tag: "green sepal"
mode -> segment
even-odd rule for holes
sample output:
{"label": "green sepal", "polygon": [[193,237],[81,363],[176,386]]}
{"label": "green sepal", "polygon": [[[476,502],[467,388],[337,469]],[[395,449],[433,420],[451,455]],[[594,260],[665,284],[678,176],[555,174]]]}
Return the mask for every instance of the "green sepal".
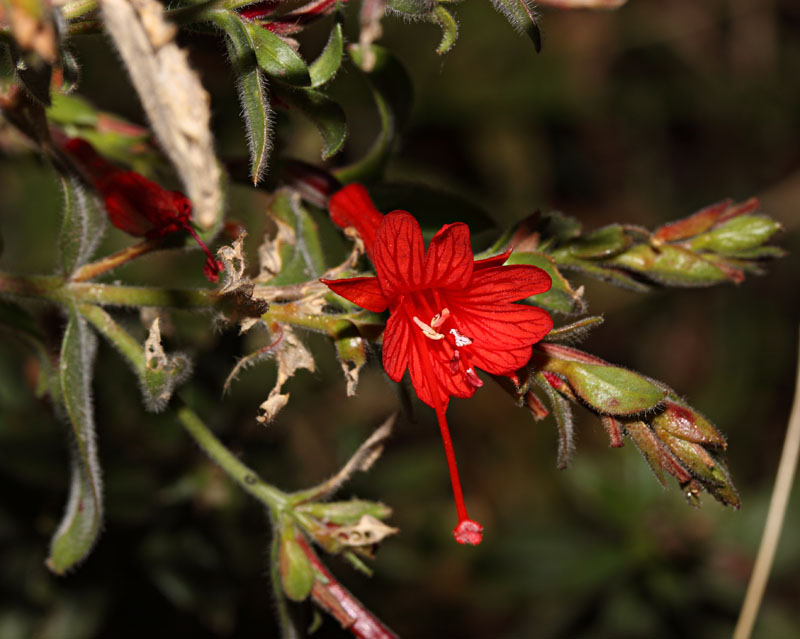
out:
{"label": "green sepal", "polygon": [[282,589],[287,598],[297,602],[305,600],[309,595],[314,582],[315,575],[312,563],[297,540],[297,536],[301,534],[292,520],[288,517],[282,517],[280,521],[280,534],[279,567]]}
{"label": "green sepal", "polygon": [[633,241],[620,225],[614,224],[596,230],[570,243],[568,249],[569,253],[576,258],[585,259],[597,259],[610,257],[628,248]]}
{"label": "green sepal", "polygon": [[768,217],[760,215],[742,215],[733,218],[705,233],[694,238],[685,244],[691,249],[697,251],[706,251],[728,256],[739,256],[740,253],[757,249],[775,233],[781,229],[781,225]]}
{"label": "green sepal", "polygon": [[731,280],[731,276],[727,270],[716,265],[708,259],[682,247],[666,245],[657,248],[646,244],[640,244],[608,260],[609,264],[636,272],[656,282],[667,285],[693,287],[707,286]]}
{"label": "green sepal", "polygon": [[525,252],[512,252],[505,264],[509,265],[520,264],[537,266],[547,272],[551,279],[551,288],[546,292],[529,297],[522,301],[551,311],[568,314],[584,309],[584,303],[581,297],[571,286],[568,281],[560,272],[553,258],[543,253]]}
{"label": "green sepal", "polygon": [[642,413],[655,407],[664,400],[668,391],[634,372],[623,368],[607,365],[553,359],[549,359],[545,365],[546,370],[558,373],[566,379],[576,394],[593,409],[602,414],[619,415],[633,415]]}

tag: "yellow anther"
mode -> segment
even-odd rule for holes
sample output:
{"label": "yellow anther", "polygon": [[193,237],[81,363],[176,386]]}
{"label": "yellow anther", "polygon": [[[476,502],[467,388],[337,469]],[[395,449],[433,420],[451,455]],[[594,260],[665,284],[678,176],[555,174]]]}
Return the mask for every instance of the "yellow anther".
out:
{"label": "yellow anther", "polygon": [[430,326],[421,321],[418,317],[415,316],[411,318],[415,324],[422,330],[423,334],[430,339],[435,340],[440,340],[444,338],[443,334],[439,333]]}

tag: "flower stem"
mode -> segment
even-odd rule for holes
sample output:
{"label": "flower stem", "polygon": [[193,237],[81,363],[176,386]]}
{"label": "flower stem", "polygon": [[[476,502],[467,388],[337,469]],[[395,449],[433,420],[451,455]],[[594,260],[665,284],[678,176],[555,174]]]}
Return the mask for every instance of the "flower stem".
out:
{"label": "flower stem", "polygon": [[85,282],[116,268],[139,256],[143,255],[160,247],[162,243],[161,241],[146,240],[125,248],[96,262],[85,265],[78,269],[70,279],[73,282]]}
{"label": "flower stem", "polygon": [[178,419],[188,433],[208,456],[230,477],[248,493],[269,507],[274,512],[285,508],[287,503],[287,495],[272,486],[259,477],[257,473],[237,459],[229,449],[224,446],[199,417],[181,398],[177,398],[175,412]]}
{"label": "flower stem", "polygon": [[777,548],[800,453],[800,353],[798,353],[798,368],[793,405],[786,434],[760,546],[737,624],[733,634],[733,639],[748,639],[751,635],[762,600]]}
{"label": "flower stem", "polygon": [[468,519],[469,519],[464,499],[452,441],[446,417],[445,411],[440,403],[436,405],[435,410],[445,451],[459,522]]}

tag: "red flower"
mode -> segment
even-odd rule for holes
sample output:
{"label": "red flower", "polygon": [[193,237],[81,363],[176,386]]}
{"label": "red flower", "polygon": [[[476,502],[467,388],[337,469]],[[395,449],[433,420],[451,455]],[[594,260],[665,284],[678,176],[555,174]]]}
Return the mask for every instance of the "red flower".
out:
{"label": "red flower", "polygon": [[85,140],[78,138],[66,139],[63,145],[65,151],[77,161],[99,194],[103,197],[106,210],[113,225],[129,234],[155,239],[184,229],[193,236],[207,256],[203,269],[205,275],[211,282],[216,282],[224,264],[215,260],[205,243],[198,236],[191,223],[192,204],[190,200],[180,192],[167,190],[156,183],[133,171],[125,171],[108,162]]}
{"label": "red flower", "polygon": [[336,293],[370,311],[381,312],[388,308],[390,313],[383,339],[383,365],[390,378],[399,382],[408,368],[418,398],[436,410],[448,461],[459,520],[454,535],[460,543],[480,544],[482,527],[467,517],[445,414],[450,396],[471,397],[483,383],[476,369],[499,375],[512,374],[530,360],[533,344],[541,340],[554,326],[551,317],[542,309],[513,302],[550,290],[550,276],[538,267],[522,265],[502,266],[511,252],[474,262],[468,227],[462,223],[445,225],[433,238],[426,252],[419,224],[408,212],[395,211],[383,217],[374,234],[374,244],[370,252],[378,277],[362,277],[324,282]]}
{"label": "red flower", "polygon": [[383,219],[383,214],[375,208],[366,189],[361,184],[351,184],[335,192],[328,201],[328,208],[332,221],[342,229],[352,227],[357,230],[366,248],[367,253],[371,258],[374,245],[376,231]]}

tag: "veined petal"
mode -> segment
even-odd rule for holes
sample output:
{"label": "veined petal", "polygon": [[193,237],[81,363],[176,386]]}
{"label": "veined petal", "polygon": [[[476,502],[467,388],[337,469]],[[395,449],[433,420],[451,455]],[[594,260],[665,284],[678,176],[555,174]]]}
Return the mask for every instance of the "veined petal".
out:
{"label": "veined petal", "polygon": [[341,228],[354,227],[362,238],[368,254],[372,254],[377,229],[384,216],[374,205],[367,191],[362,185],[353,183],[346,186],[335,193],[329,199],[328,206],[331,220]]}
{"label": "veined petal", "polygon": [[472,275],[474,258],[471,246],[468,226],[463,223],[455,223],[443,226],[432,239],[427,250],[425,261],[425,287],[456,288],[463,288],[467,286]]}
{"label": "veined petal", "polygon": [[396,294],[419,289],[423,285],[424,273],[424,242],[419,224],[413,216],[403,211],[393,211],[384,217],[376,232],[375,247],[372,256],[380,286],[386,298],[393,298]]}
{"label": "veined petal", "polygon": [[408,366],[410,349],[414,348],[412,333],[413,328],[409,323],[405,314],[401,312],[392,314],[387,322],[383,337],[382,352],[383,365],[386,372],[393,381],[400,382]]}
{"label": "veined petal", "polygon": [[492,374],[507,374],[523,367],[529,362],[532,352],[532,346],[527,346],[517,349],[501,350],[482,348],[478,345],[470,351],[470,360],[473,365],[478,368]]}
{"label": "veined petal", "polygon": [[550,276],[541,268],[529,265],[510,265],[506,266],[485,268],[474,272],[468,287],[461,291],[455,293],[460,303],[469,304],[497,304],[518,301],[532,295],[543,293],[549,290],[552,282]]}
{"label": "veined petal", "polygon": [[450,310],[460,327],[459,331],[472,340],[472,350],[514,350],[537,343],[552,329],[553,323],[552,319],[546,311],[535,307],[510,303],[478,305],[457,304],[450,296],[448,300]]}
{"label": "veined petal", "polygon": [[480,260],[476,260],[474,263],[474,271],[476,271],[497,266],[502,266],[511,254],[514,249],[510,248],[503,252],[503,253]]}
{"label": "veined petal", "polygon": [[335,280],[329,280],[321,279],[320,281],[329,287],[333,292],[367,310],[375,312],[382,312],[388,307],[388,301],[383,294],[376,277],[357,277]]}

